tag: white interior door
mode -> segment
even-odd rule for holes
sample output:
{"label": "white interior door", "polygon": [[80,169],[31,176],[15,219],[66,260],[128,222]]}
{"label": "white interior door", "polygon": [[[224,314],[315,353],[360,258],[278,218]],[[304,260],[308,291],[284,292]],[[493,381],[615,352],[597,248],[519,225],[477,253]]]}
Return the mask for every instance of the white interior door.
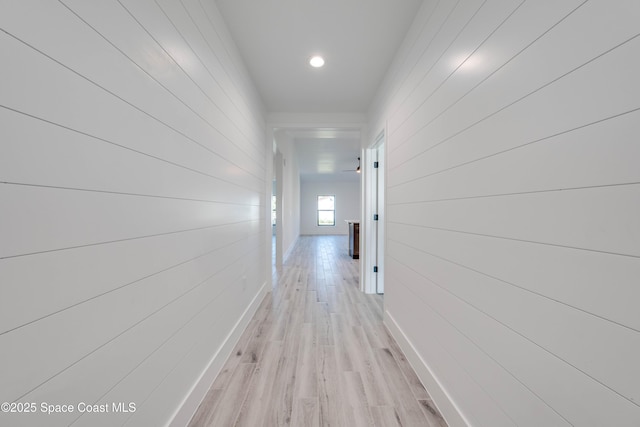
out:
{"label": "white interior door", "polygon": [[384,139],[380,139],[375,147],[374,154],[374,173],[375,177],[374,184],[374,226],[375,254],[374,256],[377,273],[375,275],[375,290],[377,294],[384,294],[384,233],[385,229],[384,224]]}
{"label": "white interior door", "polygon": [[[384,133],[381,133],[372,145],[363,152],[365,157],[363,187],[363,222],[364,226],[363,245],[365,250],[363,262],[361,266],[361,273],[364,280],[362,290],[367,293],[384,294],[384,265],[385,221],[384,204],[385,148]],[[363,229],[361,225],[361,234]]]}

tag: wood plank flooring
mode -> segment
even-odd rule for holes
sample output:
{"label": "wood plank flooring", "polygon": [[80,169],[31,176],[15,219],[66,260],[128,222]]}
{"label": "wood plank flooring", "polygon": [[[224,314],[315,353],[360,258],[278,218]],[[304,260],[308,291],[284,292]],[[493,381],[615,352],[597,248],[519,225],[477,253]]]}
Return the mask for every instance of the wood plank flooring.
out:
{"label": "wood plank flooring", "polygon": [[382,323],[383,296],[362,294],[358,288],[359,262],[347,256],[347,236],[301,236],[283,268],[274,278],[274,288],[264,301],[191,421],[190,426],[267,426],[381,426],[414,426],[445,427],[446,423],[435,409],[429,396],[399,348]]}

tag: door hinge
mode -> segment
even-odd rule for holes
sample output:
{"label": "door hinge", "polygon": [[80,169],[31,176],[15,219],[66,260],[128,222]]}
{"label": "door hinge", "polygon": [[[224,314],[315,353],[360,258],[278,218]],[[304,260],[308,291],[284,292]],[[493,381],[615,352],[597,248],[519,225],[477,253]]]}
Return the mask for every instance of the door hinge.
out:
{"label": "door hinge", "polygon": [[374,214],[373,216],[373,220],[376,221],[378,221],[378,214]]}
{"label": "door hinge", "polygon": [[379,161],[378,163],[377,161],[373,163],[373,167],[376,168],[380,167],[379,166]]}
{"label": "door hinge", "polygon": [[373,267],[373,272],[376,273],[378,272],[378,267],[376,266]]}

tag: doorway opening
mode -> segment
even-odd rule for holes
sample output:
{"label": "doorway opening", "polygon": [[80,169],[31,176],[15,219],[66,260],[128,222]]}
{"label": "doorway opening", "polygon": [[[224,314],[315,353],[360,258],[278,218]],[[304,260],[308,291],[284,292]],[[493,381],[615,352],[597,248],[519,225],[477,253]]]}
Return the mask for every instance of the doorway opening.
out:
{"label": "doorway opening", "polygon": [[272,253],[272,265],[275,269],[276,261],[276,234],[277,212],[276,208],[277,204],[277,199],[276,182],[277,182],[274,178],[272,181],[271,204],[271,219]]}
{"label": "doorway opening", "polygon": [[283,157],[280,151],[276,149],[274,160],[275,179],[273,180],[272,189],[272,246],[275,251],[275,255],[273,258],[273,267],[277,270],[282,268],[283,260],[283,185]]}

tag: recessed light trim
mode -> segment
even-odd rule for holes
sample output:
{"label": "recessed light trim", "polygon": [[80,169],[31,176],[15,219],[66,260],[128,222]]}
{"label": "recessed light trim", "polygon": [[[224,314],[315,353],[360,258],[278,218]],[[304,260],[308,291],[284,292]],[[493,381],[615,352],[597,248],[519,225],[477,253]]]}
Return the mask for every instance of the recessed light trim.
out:
{"label": "recessed light trim", "polygon": [[317,68],[318,68],[322,67],[325,63],[324,57],[317,55],[310,58],[309,63],[312,67]]}

